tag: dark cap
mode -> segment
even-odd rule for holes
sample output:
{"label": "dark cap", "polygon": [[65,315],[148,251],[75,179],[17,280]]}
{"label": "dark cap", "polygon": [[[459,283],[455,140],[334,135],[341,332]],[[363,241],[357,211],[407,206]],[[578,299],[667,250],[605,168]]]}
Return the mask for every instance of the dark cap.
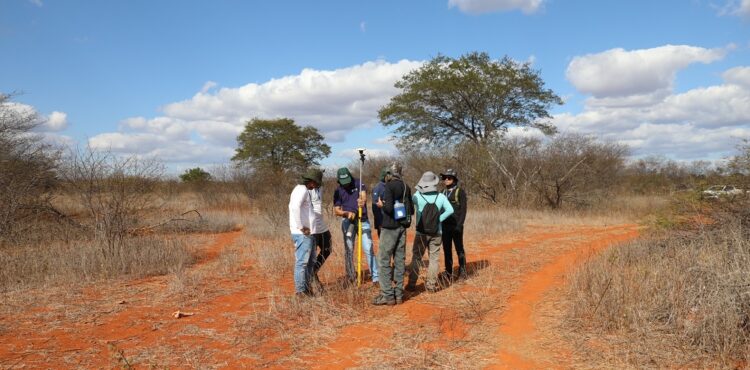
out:
{"label": "dark cap", "polygon": [[337,172],[337,179],[338,183],[342,185],[346,185],[352,182],[352,176],[348,168],[344,167],[343,168],[339,168]]}
{"label": "dark cap", "polygon": [[458,179],[456,170],[451,169],[447,169],[445,172],[440,174],[440,179],[443,180],[447,177],[451,177],[457,180]]}
{"label": "dark cap", "polygon": [[308,181],[315,181],[318,185],[322,185],[322,180],[324,171],[316,168],[309,168],[301,177],[301,179],[303,184]]}

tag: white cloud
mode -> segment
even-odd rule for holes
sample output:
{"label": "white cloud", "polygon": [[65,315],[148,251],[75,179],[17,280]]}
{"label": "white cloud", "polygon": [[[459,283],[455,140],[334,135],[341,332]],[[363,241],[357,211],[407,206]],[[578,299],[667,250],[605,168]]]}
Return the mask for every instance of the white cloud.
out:
{"label": "white cloud", "polygon": [[28,0],[30,3],[38,7],[42,7],[43,5],[43,4],[42,0]]}
{"label": "white cloud", "polygon": [[43,129],[46,131],[61,131],[67,128],[68,124],[67,119],[67,115],[65,112],[53,111],[47,118],[42,125]]}
{"label": "white cloud", "polygon": [[366,23],[367,22],[364,21],[360,22],[360,28],[361,32],[365,33],[366,31]]}
{"label": "white cloud", "polygon": [[722,6],[718,7],[718,13],[723,16],[726,15],[743,17],[744,18],[750,18],[750,0],[729,0]]}
{"label": "white cloud", "polygon": [[298,74],[270,80],[264,83],[251,83],[235,88],[224,87],[216,90],[214,83],[207,82],[202,90],[189,99],[165,105],[162,109],[163,115],[155,118],[133,117],[121,121],[118,132],[97,135],[89,140],[91,147],[116,150],[125,154],[157,155],[169,162],[191,157],[196,161],[203,161],[206,154],[212,156],[212,162],[223,162],[228,160],[234,152],[237,137],[247,121],[253,118],[293,118],[298,125],[311,125],[317,128],[329,142],[342,142],[352,130],[370,127],[377,124],[377,110],[398,92],[394,85],[403,75],[420,66],[422,62],[403,60],[395,63],[376,61],[335,70],[321,70],[305,69]]}
{"label": "white cloud", "polygon": [[206,93],[210,90],[218,86],[218,85],[216,82],[212,81],[206,81],[200,91],[202,93]]}
{"label": "white cloud", "polygon": [[750,67],[736,67],[723,72],[724,84],[696,88],[676,94],[669,89],[661,89],[652,94],[587,100],[583,111],[579,114],[563,113],[554,116],[554,121],[560,130],[595,134],[609,140],[614,140],[630,145],[637,154],[661,154],[683,159],[695,159],[725,155],[733,150],[735,144],[742,138],[750,138]]}
{"label": "white cloud", "polygon": [[750,89],[750,67],[736,67],[725,71],[723,75],[724,80],[729,83],[739,85],[744,87]]}
{"label": "white cloud", "polygon": [[575,57],[568,66],[566,73],[567,78],[580,92],[592,95],[597,98],[617,97],[639,95],[644,96],[671,89],[677,72],[693,63],[709,63],[722,59],[731,47],[712,49],[683,45],[666,45],[660,47],[627,51],[621,48],[613,49],[598,53]]}
{"label": "white cloud", "polygon": [[543,0],[449,0],[448,4],[450,8],[458,7],[461,12],[472,14],[479,14],[504,11],[520,10],[526,14],[534,13],[540,9],[543,3]]}

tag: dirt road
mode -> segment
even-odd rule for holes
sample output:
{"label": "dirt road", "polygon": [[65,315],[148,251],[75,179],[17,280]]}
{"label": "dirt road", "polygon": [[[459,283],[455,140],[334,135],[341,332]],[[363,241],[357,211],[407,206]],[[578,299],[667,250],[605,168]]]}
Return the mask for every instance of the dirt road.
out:
{"label": "dirt road", "polygon": [[[252,242],[246,245],[239,232],[218,235],[207,247],[206,259],[178,277],[164,276],[135,281],[125,281],[82,287],[73,292],[53,291],[24,292],[24,300],[16,296],[0,310],[0,368],[95,368],[132,365],[143,368],[153,366],[219,368],[257,367],[298,368],[399,367],[520,368],[571,368],[566,342],[551,333],[564,314],[556,305],[564,291],[564,276],[591,254],[637,236],[637,225],[609,226],[531,226],[514,235],[467,244],[470,278],[435,293],[425,293],[421,283],[402,305],[376,308],[366,303],[378,291],[372,287],[336,289],[338,272],[334,266],[321,277],[328,288],[325,296],[297,303],[286,298],[291,295],[291,271],[268,278],[268,273],[259,269],[254,257]],[[227,266],[221,252],[230,248],[238,253],[233,255],[243,263]],[[177,319],[170,315],[178,309],[195,315]]]}

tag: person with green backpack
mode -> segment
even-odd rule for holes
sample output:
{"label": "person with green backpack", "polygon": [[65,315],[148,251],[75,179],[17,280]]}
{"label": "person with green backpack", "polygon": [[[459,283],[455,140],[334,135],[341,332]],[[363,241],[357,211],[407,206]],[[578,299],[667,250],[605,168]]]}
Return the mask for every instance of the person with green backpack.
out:
{"label": "person with green backpack", "polygon": [[439,257],[442,241],[442,222],[452,215],[454,211],[447,197],[436,190],[440,179],[433,172],[429,171],[423,174],[416,187],[417,192],[412,198],[416,211],[416,234],[413,245],[412,259],[409,268],[409,279],[406,289],[414,292],[420,269],[423,265],[422,258],[427,250],[429,258],[429,262],[425,287],[428,292],[434,292],[438,290],[437,284]]}

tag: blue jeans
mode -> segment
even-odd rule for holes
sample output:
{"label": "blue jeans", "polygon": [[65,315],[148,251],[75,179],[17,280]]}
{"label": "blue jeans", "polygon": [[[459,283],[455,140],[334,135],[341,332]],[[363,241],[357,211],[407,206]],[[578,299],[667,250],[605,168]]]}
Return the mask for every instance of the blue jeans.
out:
{"label": "blue jeans", "polygon": [[312,235],[296,234],[290,234],[295,245],[295,262],[294,273],[295,291],[298,293],[302,293],[309,292],[309,285],[312,280],[313,272],[315,264],[315,240]]}
{"label": "blue jeans", "polygon": [[[356,281],[356,269],[354,265],[354,261],[357,242],[357,222],[353,222],[346,218],[342,220],[342,231],[344,239],[345,251],[344,255],[345,261],[345,268],[348,279],[351,281]],[[362,221],[362,246],[364,253],[365,260],[370,268],[373,282],[378,282],[378,265],[375,257],[372,252],[373,245],[370,225],[368,221]],[[350,236],[347,236],[347,231],[352,224],[353,230]]]}

